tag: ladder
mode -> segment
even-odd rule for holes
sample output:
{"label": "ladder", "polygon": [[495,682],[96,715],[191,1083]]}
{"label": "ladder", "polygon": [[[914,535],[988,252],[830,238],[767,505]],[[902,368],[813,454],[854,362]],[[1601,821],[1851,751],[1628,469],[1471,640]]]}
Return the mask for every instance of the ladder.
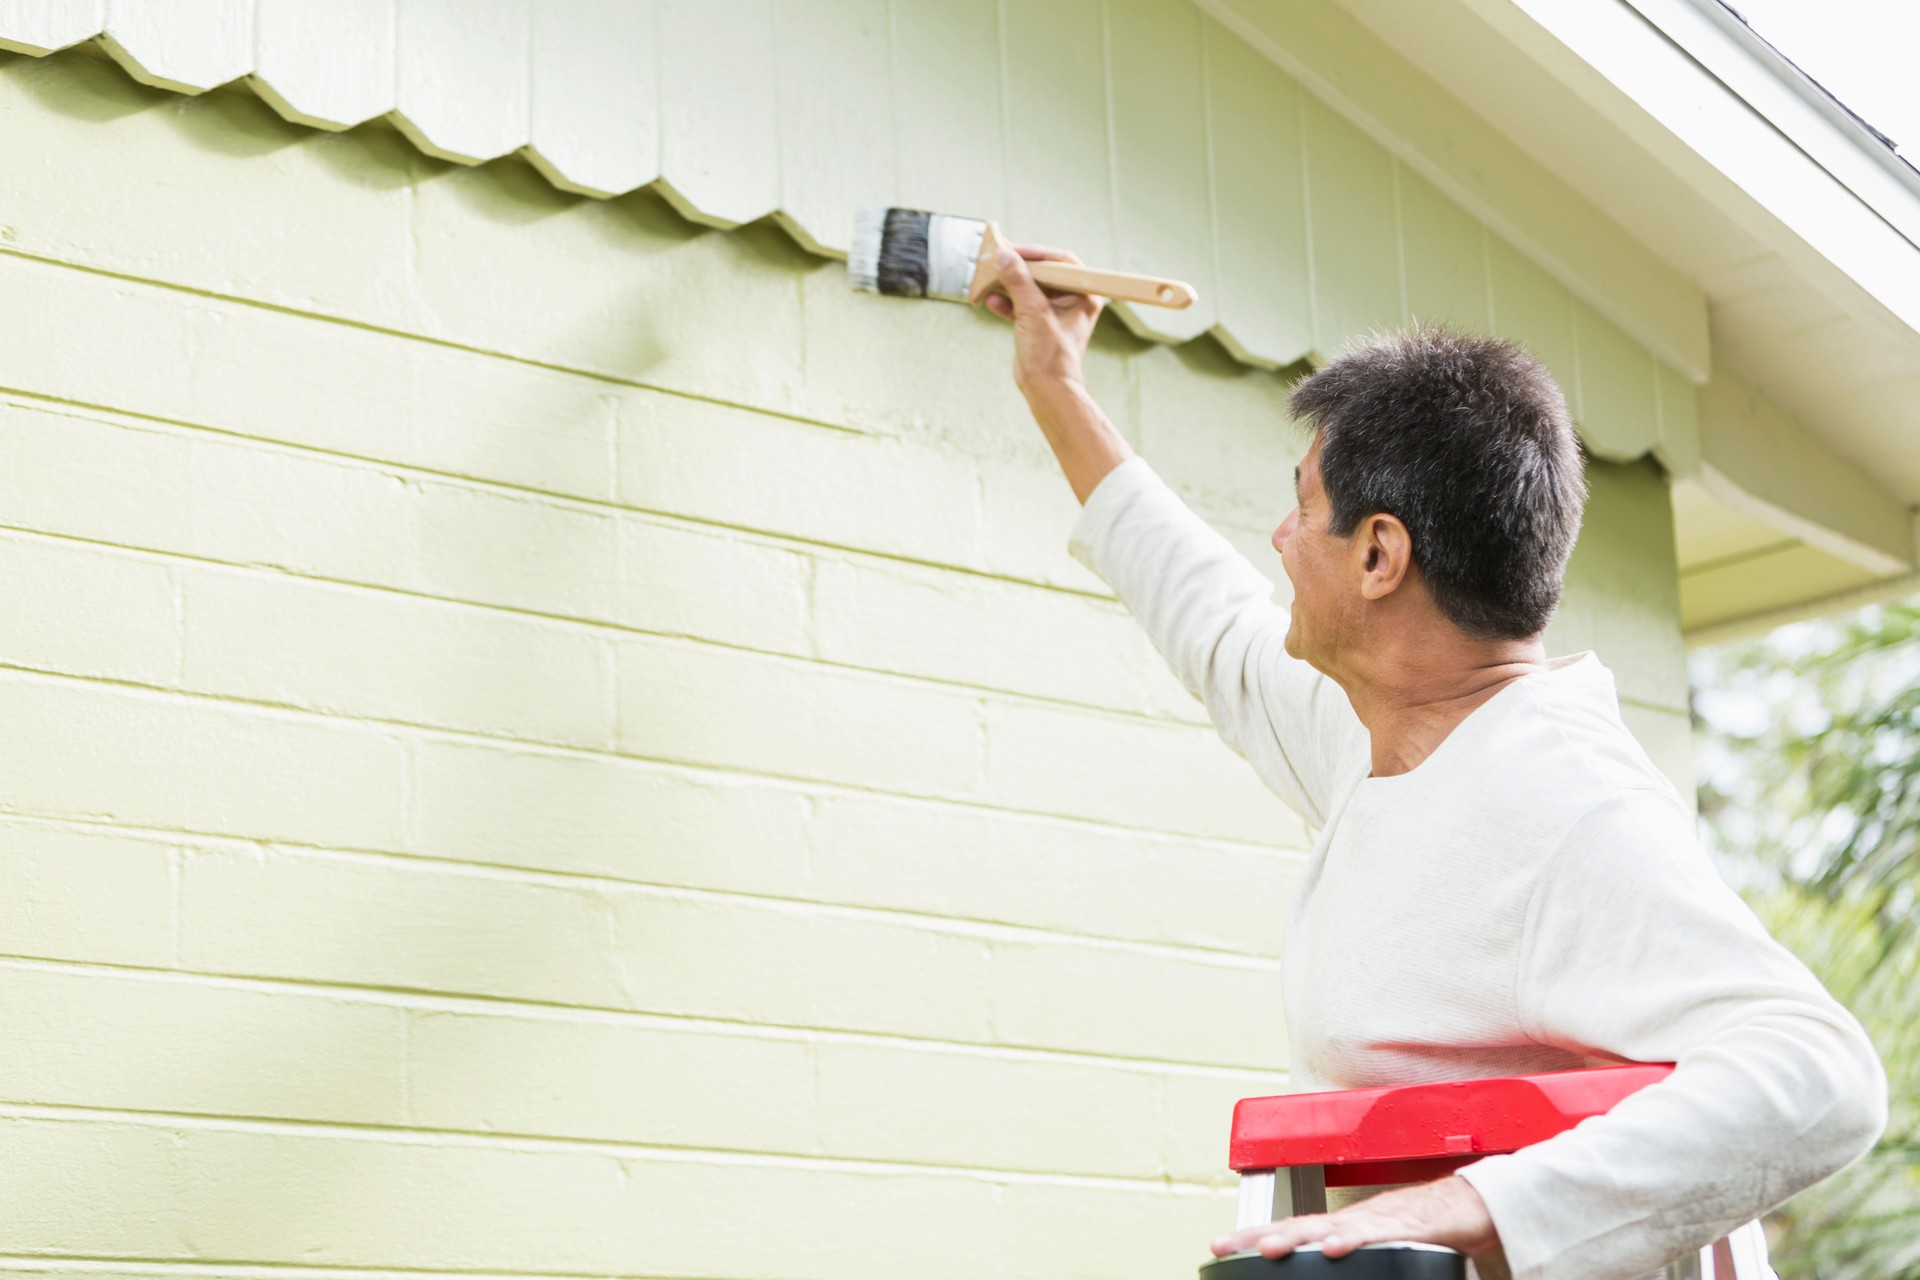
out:
{"label": "ladder", "polygon": [[[1385,1088],[1308,1093],[1244,1099],[1235,1107],[1228,1165],[1241,1175],[1235,1228],[1255,1226],[1292,1216],[1326,1212],[1328,1188],[1384,1186],[1432,1181],[1486,1156],[1511,1152],[1554,1136],[1670,1074],[1672,1064],[1646,1064]],[[1659,1280],[1774,1280],[1760,1223],[1755,1221],[1666,1266]]]}

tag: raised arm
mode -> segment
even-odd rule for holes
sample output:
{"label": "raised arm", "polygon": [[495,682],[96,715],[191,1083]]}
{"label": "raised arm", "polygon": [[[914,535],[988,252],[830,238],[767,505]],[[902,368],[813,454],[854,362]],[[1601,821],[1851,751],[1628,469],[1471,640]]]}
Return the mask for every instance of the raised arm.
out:
{"label": "raised arm", "polygon": [[1135,457],[1115,468],[1090,496],[1070,537],[1070,552],[1110,584],[1139,622],[1181,683],[1202,702],[1222,739],[1252,764],[1264,783],[1313,825],[1324,825],[1342,778],[1367,771],[1367,738],[1342,689],[1285,650],[1289,613],[1272,599],[1274,584],[1166,487],[1143,458]]}
{"label": "raised arm", "polygon": [[1034,281],[1025,264],[1028,259],[1079,262],[1070,252],[1044,246],[1021,245],[1002,250],[997,262],[1005,293],[989,295],[986,305],[994,314],[1013,321],[1015,332],[1014,378],[1077,498],[1084,505],[1104,476],[1135,453],[1090,395],[1084,383],[1084,353],[1105,302],[1101,298],[1077,294],[1047,295]]}
{"label": "raised arm", "polygon": [[1365,734],[1340,688],[1284,650],[1289,615],[1272,600],[1273,583],[1179,500],[1132,450],[1087,391],[1081,374],[1085,348],[1101,308],[1100,300],[1076,295],[1049,297],[1035,285],[1024,264],[1026,258],[1078,261],[1062,251],[1019,245],[1021,255],[999,268],[1008,295],[989,298],[988,307],[1016,324],[1015,379],[1084,510],[1069,542],[1073,554],[1110,584],[1139,621],[1185,687],[1203,702],[1223,740],[1252,763],[1264,782],[1313,824],[1323,824],[1338,774],[1365,757]]}

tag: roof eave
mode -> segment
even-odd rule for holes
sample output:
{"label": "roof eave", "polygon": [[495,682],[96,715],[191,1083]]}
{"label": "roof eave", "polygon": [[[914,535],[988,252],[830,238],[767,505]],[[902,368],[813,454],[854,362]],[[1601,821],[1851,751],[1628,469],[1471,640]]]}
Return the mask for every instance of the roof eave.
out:
{"label": "roof eave", "polygon": [[[1793,264],[1797,272],[1859,320],[1893,340],[1920,346],[1920,192],[1859,143],[1860,135],[1841,126],[1780,73],[1785,63],[1764,41],[1743,39],[1704,8],[1704,0],[1459,0],[1543,62],[1556,62],[1563,83],[1681,180],[1715,198],[1716,207]],[[1558,60],[1541,48],[1541,32],[1560,45]]]}
{"label": "roof eave", "polygon": [[[1819,345],[1808,347],[1785,330],[1756,329],[1737,291],[1724,313],[1710,275],[1698,276],[1715,300],[1713,381],[1742,382],[1724,360],[1723,343],[1740,345],[1743,370],[1758,383],[1851,350],[1862,375],[1920,367],[1920,176],[1857,119],[1714,0],[1456,0],[1643,157],[1649,183],[1689,191],[1692,203],[1667,199],[1658,208],[1688,210],[1769,253],[1805,294],[1832,311]],[[1710,385],[1702,399],[1702,459],[1692,478],[1728,509],[1759,520],[1829,560],[1831,581],[1810,579],[1785,608],[1842,608],[1862,571],[1881,582],[1906,582],[1916,562],[1913,493],[1892,480],[1920,433],[1854,422],[1837,399],[1800,400],[1798,420],[1785,401],[1763,409],[1777,430],[1710,429],[1740,397]],[[1688,624],[1702,635],[1783,616],[1779,593],[1758,592],[1741,604],[1723,591]],[[1378,17],[1393,6],[1380,0],[1341,0]],[[1826,380],[1842,391],[1854,375],[1827,369]],[[1565,175],[1578,156],[1563,152],[1550,160]],[[1814,463],[1815,485],[1786,461]],[[1743,474],[1768,481],[1754,489],[1728,479]],[[1803,369],[1782,385],[1806,386]],[[1786,435],[1795,447],[1770,456]]]}
{"label": "roof eave", "polygon": [[[1770,108],[1767,87],[1757,85],[1751,94],[1723,74],[1721,80],[1812,155],[1833,155],[1829,171],[1920,246],[1920,171],[1895,149],[1897,145],[1749,25],[1725,0],[1686,0],[1689,4],[1818,116],[1839,139],[1892,179],[1897,189],[1891,191],[1871,172],[1861,174],[1865,182],[1850,181],[1849,172],[1857,168],[1851,157],[1833,148],[1831,139],[1798,116]],[[1656,0],[1628,0],[1656,24],[1671,6]],[[1683,32],[1661,24],[1670,38],[1683,39]]]}

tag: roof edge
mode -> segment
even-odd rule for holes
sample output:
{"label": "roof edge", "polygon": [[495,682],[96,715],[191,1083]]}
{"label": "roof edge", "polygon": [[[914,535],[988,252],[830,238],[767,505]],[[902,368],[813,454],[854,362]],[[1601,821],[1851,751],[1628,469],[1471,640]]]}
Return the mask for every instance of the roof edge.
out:
{"label": "roof edge", "polygon": [[1889,140],[1761,35],[1722,0],[1627,0],[1640,14],[1691,55],[1729,91],[1738,96],[1916,247],[1920,247],[1920,172],[1896,152]]}
{"label": "roof edge", "polygon": [[1824,137],[1825,159],[1886,199],[1882,202],[1920,235],[1920,201],[1751,53],[1687,0],[1454,0],[1477,13],[1627,136],[1631,142],[1787,263],[1795,273],[1879,338],[1910,347],[1920,338],[1920,253],[1906,233],[1834,175],[1779,124],[1729,85],[1727,76],[1802,125],[1807,138]]}

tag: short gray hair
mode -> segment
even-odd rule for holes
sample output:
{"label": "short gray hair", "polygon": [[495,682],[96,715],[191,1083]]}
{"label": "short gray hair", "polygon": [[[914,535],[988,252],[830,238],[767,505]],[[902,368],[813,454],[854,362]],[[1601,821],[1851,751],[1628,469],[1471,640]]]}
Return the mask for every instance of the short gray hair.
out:
{"label": "short gray hair", "polygon": [[1418,327],[1376,337],[1346,351],[1295,386],[1288,399],[1289,412],[1318,431],[1321,441],[1320,472],[1335,536],[1348,536],[1369,514],[1390,513],[1408,527],[1414,559],[1439,610],[1462,631],[1484,638],[1527,638],[1542,632],[1559,601],[1565,565],[1578,533],[1586,494],[1582,455],[1562,391],[1542,362],[1516,343],[1437,327]]}

